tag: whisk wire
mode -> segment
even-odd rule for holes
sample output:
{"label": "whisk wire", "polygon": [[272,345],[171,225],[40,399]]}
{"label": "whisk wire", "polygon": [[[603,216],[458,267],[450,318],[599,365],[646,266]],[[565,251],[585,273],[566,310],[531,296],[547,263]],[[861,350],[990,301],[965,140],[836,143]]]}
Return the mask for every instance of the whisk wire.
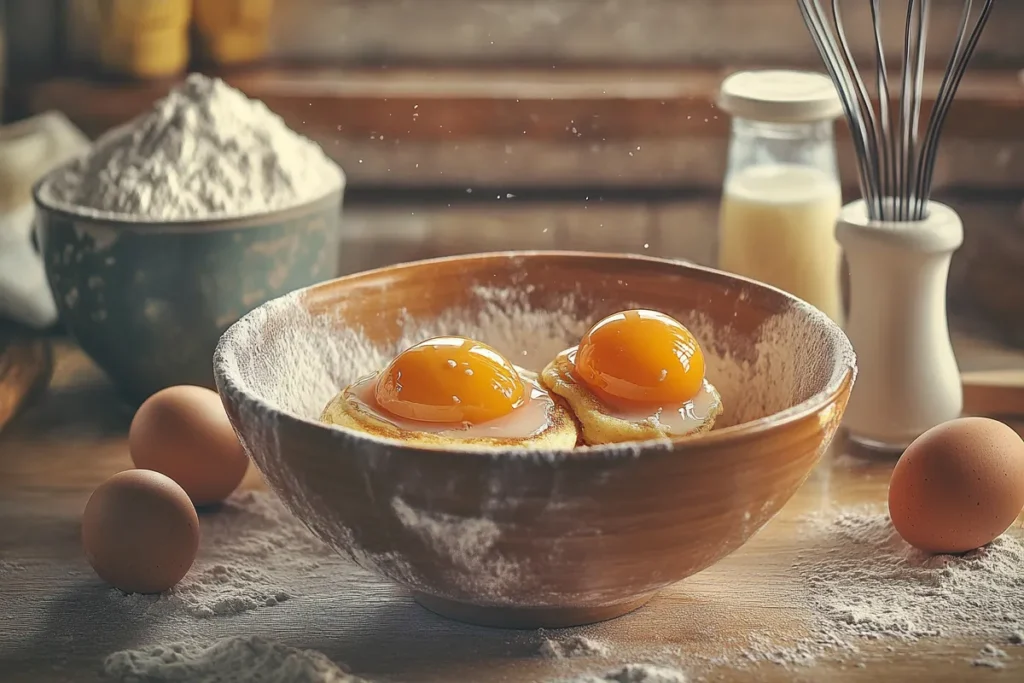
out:
{"label": "whisk wire", "polygon": [[886,61],[880,0],[869,2],[875,58],[874,77],[878,107],[877,114],[871,95],[856,63],[844,23],[840,0],[831,0],[831,18],[818,0],[797,0],[801,15],[826,68],[837,89],[850,130],[858,161],[859,183],[871,220],[916,221],[926,218],[941,133],[954,97],[996,1],[986,0],[970,32],[973,0],[963,0],[966,4],[957,32],[953,49],[940,83],[934,106],[922,130],[922,109],[931,4],[931,0],[907,0],[898,93],[898,108],[893,112],[893,93]]}
{"label": "whisk wire", "polygon": [[[870,8],[875,42],[876,70],[875,68],[876,86],[879,103],[879,130],[875,143],[880,152],[881,160],[881,188],[880,197],[891,196],[895,182],[895,172],[894,165],[896,156],[895,151],[891,146],[890,94],[888,84],[888,73],[882,38],[879,0],[871,0]],[[880,215],[882,210],[880,205],[876,210]]]}
{"label": "whisk wire", "polygon": [[912,215],[911,210],[912,203],[917,201],[915,190],[918,178],[923,174],[916,152],[920,147],[920,134],[921,112],[923,101],[924,81],[926,61],[928,28],[930,16],[931,0],[921,0],[918,10],[916,32],[917,39],[916,43],[914,77],[914,91],[915,95],[911,128],[911,138],[910,157],[913,162],[912,166],[911,181],[905,188],[905,201],[901,209],[903,213],[901,220],[920,220],[920,216]]}
{"label": "whisk wire", "polygon": [[[943,77],[938,88],[938,92],[929,121],[929,126],[921,152],[919,163],[923,166],[926,164],[930,150],[937,142],[934,128],[931,124],[946,109],[945,100],[948,94],[948,86],[955,70],[959,68],[959,60],[964,44],[964,39],[972,8],[973,0],[966,0],[963,12],[958,27],[956,40],[945,69]],[[924,196],[926,189],[924,185],[927,178],[927,173],[923,173],[919,179],[915,191],[919,201],[914,213],[920,213],[922,209],[920,205],[924,200]]]}
{"label": "whisk wire", "polygon": [[[994,6],[994,0],[985,0],[965,45],[963,40],[970,18],[972,2],[967,0],[965,11],[960,24],[955,48],[945,71],[929,122],[928,133],[925,146],[921,153],[922,164],[926,170],[919,189],[919,195],[923,197],[925,205],[930,198],[934,169],[937,157],[939,139],[954,98]],[[926,209],[923,204],[920,208],[921,218],[925,215]]]}
{"label": "whisk wire", "polygon": [[[851,132],[851,137],[858,159],[865,159],[869,153],[870,145],[864,125],[864,121],[852,96],[855,91],[850,73],[844,70],[842,63],[838,58],[838,48],[823,9],[817,0],[798,0],[798,5],[805,23],[809,28],[813,41],[822,57],[825,67],[834,83]],[[866,198],[872,196],[871,185],[867,175],[870,169],[868,164],[858,163],[859,181],[862,193]]]}
{"label": "whisk wire", "polygon": [[900,152],[898,156],[900,169],[897,191],[884,199],[893,203],[890,220],[906,220],[905,209],[909,193],[909,189],[915,175],[915,160],[912,152],[914,147],[916,128],[918,118],[915,114],[915,108],[919,111],[921,93],[916,88],[916,49],[920,44],[920,33],[915,33],[915,15],[920,19],[922,15],[919,10],[917,0],[908,0],[906,18],[904,29],[904,44],[901,68],[900,107]]}
{"label": "whisk wire", "polygon": [[871,194],[877,197],[882,194],[879,170],[879,151],[877,142],[879,135],[878,125],[872,104],[871,97],[865,84],[861,77],[851,50],[847,41],[838,0],[832,0],[832,12],[841,51],[842,62],[844,70],[850,75],[854,90],[853,94],[856,99],[859,110],[866,114],[863,118],[864,133],[869,143],[866,148],[867,155],[871,162],[865,175],[871,189]]}

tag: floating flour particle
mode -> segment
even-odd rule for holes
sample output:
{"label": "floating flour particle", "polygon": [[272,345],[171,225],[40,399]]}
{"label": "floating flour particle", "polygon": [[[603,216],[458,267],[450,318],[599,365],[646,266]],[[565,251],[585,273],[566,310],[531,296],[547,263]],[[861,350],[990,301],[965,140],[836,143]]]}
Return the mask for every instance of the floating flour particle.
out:
{"label": "floating flour particle", "polygon": [[293,586],[321,561],[334,555],[332,550],[316,538],[284,508],[283,504],[271,493],[249,491],[229,498],[219,510],[201,516],[201,545],[197,562],[181,582],[170,590],[157,596],[133,594],[128,595],[112,589],[111,594],[115,600],[140,606],[156,614],[180,614],[203,618],[232,615],[276,605],[293,598]]}
{"label": "floating flour particle", "polygon": [[568,680],[563,683],[687,683],[687,677],[682,671],[652,665],[636,664],[630,664],[620,669],[597,675],[586,675]]}
{"label": "floating flour particle", "polygon": [[603,643],[581,636],[574,636],[563,640],[545,639],[539,649],[539,653],[545,656],[558,659],[591,656],[608,656],[609,648]]}
{"label": "floating flour particle", "polygon": [[261,637],[238,637],[221,640],[208,647],[179,643],[153,646],[141,649],[117,652],[106,657],[103,668],[104,676],[126,683],[359,683],[364,680],[350,675],[343,666],[334,663],[320,652],[293,648]]}

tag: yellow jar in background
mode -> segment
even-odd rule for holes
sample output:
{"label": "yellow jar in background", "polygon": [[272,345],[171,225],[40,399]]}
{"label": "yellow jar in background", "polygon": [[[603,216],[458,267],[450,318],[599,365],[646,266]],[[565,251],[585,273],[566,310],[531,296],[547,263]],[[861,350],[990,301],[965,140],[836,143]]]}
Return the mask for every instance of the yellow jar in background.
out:
{"label": "yellow jar in background", "polygon": [[269,31],[273,10],[273,0],[194,0],[194,17],[198,46],[203,56],[212,62],[222,65],[236,65],[254,62],[263,57],[267,50]]}
{"label": "yellow jar in background", "polygon": [[125,75],[146,78],[159,78],[177,75],[187,67],[189,56],[189,26],[192,8],[191,0],[96,0],[99,17],[99,61],[104,68]]}

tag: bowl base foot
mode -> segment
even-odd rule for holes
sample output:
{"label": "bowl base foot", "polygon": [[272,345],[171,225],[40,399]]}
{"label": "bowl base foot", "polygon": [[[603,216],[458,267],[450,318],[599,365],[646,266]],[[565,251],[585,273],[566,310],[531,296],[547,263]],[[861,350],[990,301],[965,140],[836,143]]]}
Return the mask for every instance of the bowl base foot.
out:
{"label": "bowl base foot", "polygon": [[466,623],[482,626],[519,629],[558,628],[584,625],[620,617],[645,605],[655,594],[647,595],[630,601],[609,606],[536,608],[532,607],[487,607],[458,602],[414,592],[415,601],[426,609],[447,618]]}

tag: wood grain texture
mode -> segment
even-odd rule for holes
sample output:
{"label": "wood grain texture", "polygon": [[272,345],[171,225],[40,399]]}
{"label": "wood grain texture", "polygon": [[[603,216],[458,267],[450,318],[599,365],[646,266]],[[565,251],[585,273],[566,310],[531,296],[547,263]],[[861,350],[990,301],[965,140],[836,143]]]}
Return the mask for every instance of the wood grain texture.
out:
{"label": "wood grain texture", "polygon": [[[891,461],[839,457],[841,442],[776,518],[742,549],[709,569],[665,591],[643,609],[626,617],[578,631],[610,644],[613,654],[609,659],[550,660],[536,655],[544,634],[469,627],[433,615],[414,604],[409,595],[340,561],[294,588],[301,597],[278,606],[236,618],[176,621],[163,618],[130,618],[122,613],[87,565],[80,551],[78,517],[92,489],[114,472],[131,466],[125,438],[131,414],[99,371],[73,344],[57,342],[56,372],[48,393],[23,413],[0,438],[0,560],[18,565],[0,576],[0,678],[6,683],[94,683],[103,657],[116,650],[189,637],[207,640],[235,635],[261,634],[295,646],[317,648],[377,683],[539,683],[585,671],[599,671],[633,661],[671,661],[731,654],[750,636],[765,636],[782,646],[804,633],[806,615],[793,607],[802,588],[793,578],[789,563],[800,550],[800,518],[836,505],[883,505]],[[1024,675],[1024,658],[1014,650],[1002,671],[979,671],[966,661],[976,656],[983,641],[937,639],[909,645],[894,641],[866,642],[859,657],[865,668],[826,661],[792,670],[769,664],[739,668],[720,666],[705,673],[706,680],[745,683],[868,683],[885,679],[910,683],[958,683],[984,674],[984,680],[1013,681]],[[1024,354],[1003,350],[971,335],[957,339],[958,354],[965,369],[1024,368]],[[264,487],[252,471],[243,486]]]}
{"label": "wood grain texture", "polygon": [[[789,0],[639,0],[618,3],[605,0],[546,0],[542,2],[515,0],[385,0],[291,0],[285,5],[279,3],[272,29],[271,55],[278,58],[356,63],[493,63],[526,62],[551,64],[752,64],[814,65],[820,63],[795,4]],[[1020,63],[1023,48],[1013,27],[1024,23],[1024,9],[1015,3],[997,3],[990,26],[982,36],[975,59],[975,65]],[[863,3],[849,3],[843,8],[852,50],[858,60],[873,58],[873,42],[868,27],[868,7]],[[932,1],[931,21],[933,36],[949,36],[959,19],[963,4],[958,0]],[[885,32],[885,50],[890,63],[898,63],[903,45],[900,30]],[[880,3],[886,26],[900,26],[905,20],[898,3]],[[938,38],[927,54],[929,65],[945,65]]]}
{"label": "wood grain texture", "polygon": [[[730,68],[613,69],[469,68],[266,68],[224,75],[229,81],[280,114],[291,128],[313,139],[343,165],[353,185],[478,188],[492,184],[514,188],[564,186],[597,188],[635,186],[720,188],[724,170],[730,120],[714,106],[719,84]],[[934,180],[935,187],[1021,188],[1024,175],[1024,89],[1013,70],[968,72],[948,118]],[[60,109],[89,134],[95,136],[145,110],[171,85],[103,83],[62,77],[11,93],[32,112]],[[856,186],[854,155],[844,125],[839,126],[839,149],[844,182]],[[927,79],[925,110],[932,105],[939,75],[931,72]]]}
{"label": "wood grain texture", "polygon": [[962,373],[964,397],[964,412],[970,414],[1024,417],[1024,370],[993,370]]}
{"label": "wood grain texture", "polygon": [[[720,82],[733,68],[594,69],[462,68],[415,69],[410,68],[265,67],[251,70],[218,74],[249,95],[262,100],[297,130],[333,131],[334,137],[370,138],[373,134],[383,143],[399,139],[409,142],[525,138],[530,140],[587,143],[628,139],[662,139],[690,135],[720,137],[728,134],[728,119],[718,113],[715,103]],[[169,82],[118,83],[69,77],[47,80],[21,92],[34,111],[61,109],[89,134],[95,135],[144,111],[168,90]],[[1021,139],[1024,135],[1019,126],[1024,94],[1016,70],[970,71],[963,81],[943,133],[948,137]],[[943,72],[925,73],[923,116],[932,108]]]}
{"label": "wood grain texture", "polygon": [[954,259],[950,272],[950,293],[957,303],[988,319],[1004,336],[1008,342],[1024,348],[1024,289],[1020,286],[1024,280],[1024,203],[1018,195],[1013,201],[993,202],[973,212],[969,220],[965,217],[965,243]]}
{"label": "wood grain texture", "polygon": [[[624,3],[605,0],[487,0],[315,0],[290,0],[276,4],[271,29],[270,59],[351,64],[491,64],[528,63],[563,66],[569,65],[762,64],[813,66],[820,62],[794,3],[787,0],[633,0]],[[990,25],[983,35],[972,63],[978,67],[1021,64],[1022,49],[1015,27],[1024,21],[1024,9],[1014,2],[998,3]],[[73,63],[96,61],[97,13],[81,10],[89,2],[72,2],[67,9],[64,24],[67,59]],[[868,9],[852,2],[845,10],[852,50],[859,61],[874,57],[871,33],[864,30]],[[931,21],[934,36],[950,36],[963,8],[961,0],[932,1]],[[895,29],[884,36],[889,63],[899,63],[903,35]],[[905,20],[897,4],[881,4],[886,26],[898,26]],[[943,66],[946,59],[936,44],[927,54],[929,66]],[[25,37],[11,59],[28,57]],[[28,35],[42,42],[54,40],[53,32],[41,35],[37,32]]]}

